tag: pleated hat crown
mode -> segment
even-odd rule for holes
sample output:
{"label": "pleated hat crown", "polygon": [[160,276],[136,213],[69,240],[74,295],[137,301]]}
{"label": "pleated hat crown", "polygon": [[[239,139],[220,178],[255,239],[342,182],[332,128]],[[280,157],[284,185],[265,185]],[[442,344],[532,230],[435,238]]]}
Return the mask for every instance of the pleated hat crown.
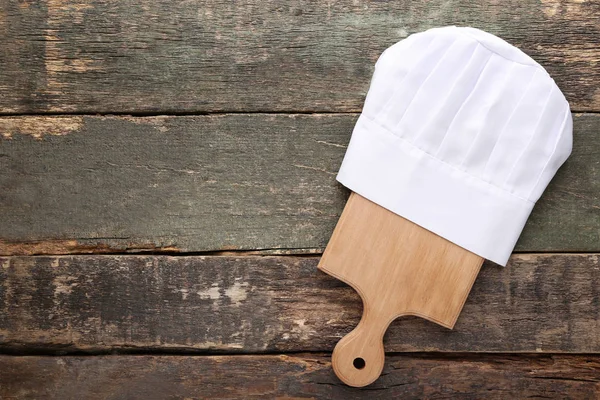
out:
{"label": "pleated hat crown", "polygon": [[504,266],[534,205],[558,169],[570,154],[572,145],[572,119],[568,103],[559,88],[542,66],[520,50],[494,35],[472,28],[445,27],[414,34],[387,49],[378,60],[362,113],[356,125],[338,177],[341,183],[374,202],[483,257]]}

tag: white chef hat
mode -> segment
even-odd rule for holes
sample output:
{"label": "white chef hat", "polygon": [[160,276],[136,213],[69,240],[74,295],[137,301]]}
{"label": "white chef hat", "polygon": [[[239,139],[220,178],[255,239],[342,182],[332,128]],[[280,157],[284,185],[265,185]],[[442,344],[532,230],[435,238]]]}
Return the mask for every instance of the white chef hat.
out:
{"label": "white chef hat", "polygon": [[344,186],[387,209],[486,259],[505,265],[534,205],[553,176],[569,155],[572,147],[572,119],[568,102],[546,70],[524,53],[496,36],[474,28],[445,27],[414,34],[387,49],[378,60],[362,113],[358,120],[337,178]]}

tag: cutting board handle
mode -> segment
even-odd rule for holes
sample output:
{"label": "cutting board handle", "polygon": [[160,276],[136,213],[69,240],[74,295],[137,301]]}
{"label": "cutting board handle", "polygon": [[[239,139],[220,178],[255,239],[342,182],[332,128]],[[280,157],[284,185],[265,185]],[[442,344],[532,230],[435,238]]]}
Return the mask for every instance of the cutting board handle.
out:
{"label": "cutting board handle", "polygon": [[338,342],[334,349],[332,356],[332,365],[336,374],[342,381],[348,385],[356,387],[360,387],[368,385],[377,379],[383,370],[385,360],[385,356],[383,342],[383,337],[390,322],[388,318],[384,318],[369,311],[365,303],[365,311],[361,320],[357,327]]}

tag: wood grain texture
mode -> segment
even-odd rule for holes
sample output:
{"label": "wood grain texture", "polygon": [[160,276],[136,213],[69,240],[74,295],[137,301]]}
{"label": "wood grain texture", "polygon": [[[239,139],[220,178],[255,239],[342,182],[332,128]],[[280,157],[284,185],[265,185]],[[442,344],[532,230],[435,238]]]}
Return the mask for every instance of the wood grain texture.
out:
{"label": "wood grain texture", "polygon": [[[357,326],[363,306],[357,293],[341,282],[317,270],[318,257],[308,256],[246,257],[92,256],[43,257],[0,257],[0,349],[4,351],[84,352],[141,351],[261,353],[266,352],[331,351],[338,340]],[[600,353],[600,259],[599,255],[515,255],[505,269],[489,264],[484,264],[454,329],[450,330],[419,318],[407,317],[396,320],[388,329],[384,342],[387,352],[437,351],[460,352],[549,352]]]}
{"label": "wood grain texture", "polygon": [[355,193],[351,193],[329,242],[318,264],[320,270],[348,284],[360,295],[363,307],[360,323],[337,343],[332,353],[332,365],[337,376],[345,383],[354,387],[362,387],[370,384],[378,378],[384,367],[385,352],[383,338],[391,322],[405,316],[418,316],[450,329],[454,326],[483,262],[483,258],[443,238]]}
{"label": "wood grain texture", "polygon": [[458,357],[439,355],[391,355],[382,376],[377,382],[362,390],[345,386],[333,375],[327,354],[290,356],[115,356],[93,357],[0,357],[0,396],[4,399],[122,399],[135,398],[154,399],[177,398],[253,399],[257,398],[298,399],[428,399],[435,398],[488,399],[527,398],[578,399],[596,399],[600,389],[600,358],[596,356],[535,356],[474,355]]}
{"label": "wood grain texture", "polygon": [[[357,116],[353,114],[293,115],[227,114],[223,115],[137,118],[76,116],[0,118],[0,254],[52,254],[131,251],[176,252],[276,249],[290,252],[323,251],[349,194],[335,179]],[[600,249],[600,114],[583,114],[574,116],[574,151],[535,208],[517,247],[518,251],[563,251],[594,252]]]}
{"label": "wood grain texture", "polygon": [[524,0],[494,1],[477,0],[372,2],[364,0],[331,2],[295,0],[194,1],[176,2],[165,0],[144,1],[124,0],[61,1],[47,0],[36,2],[3,2],[0,12],[0,31],[4,40],[0,53],[0,113],[26,113],[65,112],[94,113],[250,111],[360,111],[375,61],[385,48],[411,34],[431,27],[449,25],[470,25],[498,35],[521,48],[548,69],[576,111],[600,111],[600,70],[594,67],[600,57],[600,4],[595,1]]}

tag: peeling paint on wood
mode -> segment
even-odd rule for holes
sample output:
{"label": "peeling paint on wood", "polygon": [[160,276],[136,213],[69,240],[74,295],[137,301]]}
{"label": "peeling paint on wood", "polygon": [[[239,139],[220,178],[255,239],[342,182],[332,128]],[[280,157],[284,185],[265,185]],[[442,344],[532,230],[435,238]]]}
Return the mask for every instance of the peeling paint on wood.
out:
{"label": "peeling paint on wood", "polygon": [[[13,352],[32,348],[51,352],[79,351],[94,352],[130,351],[229,352],[242,353],[269,352],[331,351],[338,340],[352,329],[360,319],[362,307],[359,297],[350,287],[317,270],[318,257],[126,256],[65,256],[61,257],[0,257],[0,349]],[[514,255],[506,269],[485,263],[454,329],[450,330],[418,318],[400,318],[391,325],[385,339],[386,351],[411,352],[434,351],[461,352],[600,353],[600,256],[594,254]]]}
{"label": "peeling paint on wood", "polygon": [[[319,252],[325,247],[344,205],[349,192],[334,180],[356,119],[356,114],[289,115],[273,114],[227,114],[221,115],[137,118],[133,117],[34,117],[0,118],[0,131],[10,132],[11,140],[0,139],[0,254],[13,255],[128,252],[184,252],[268,250],[286,253]],[[600,251],[600,114],[579,114],[574,117],[575,140],[573,153],[536,206],[517,247],[517,251]]]}
{"label": "peeling paint on wood", "polygon": [[297,0],[193,1],[177,2],[158,0],[149,2],[97,0],[71,3],[48,0],[36,2],[9,2],[4,6],[0,26],[4,33],[0,63],[0,113],[86,112],[91,113],[132,112],[297,111],[307,112],[360,111],[375,61],[385,48],[413,33],[437,26],[468,25],[489,31],[520,47],[547,68],[566,95],[575,111],[600,111],[597,88],[600,70],[593,67],[600,57],[600,4],[596,1],[547,1],[529,0],[493,2],[480,0],[377,2],[363,0],[320,2]]}
{"label": "peeling paint on wood", "polygon": [[0,136],[5,139],[11,139],[15,134],[30,135],[37,139],[41,139],[46,135],[52,135],[59,136],[66,135],[72,132],[80,132],[83,126],[83,117],[52,117],[32,116],[25,118],[20,117],[10,118],[0,118]]}
{"label": "peeling paint on wood", "polygon": [[436,398],[485,399],[529,398],[594,399],[600,391],[600,356],[580,355],[556,355],[552,356],[530,355],[517,356],[497,355],[389,355],[381,379],[363,389],[352,388],[344,385],[333,375],[328,354],[284,356],[115,356],[93,357],[0,357],[0,398],[78,399],[83,398],[136,398],[153,399],[176,398],[246,399],[265,398],[290,399],[413,399]]}

